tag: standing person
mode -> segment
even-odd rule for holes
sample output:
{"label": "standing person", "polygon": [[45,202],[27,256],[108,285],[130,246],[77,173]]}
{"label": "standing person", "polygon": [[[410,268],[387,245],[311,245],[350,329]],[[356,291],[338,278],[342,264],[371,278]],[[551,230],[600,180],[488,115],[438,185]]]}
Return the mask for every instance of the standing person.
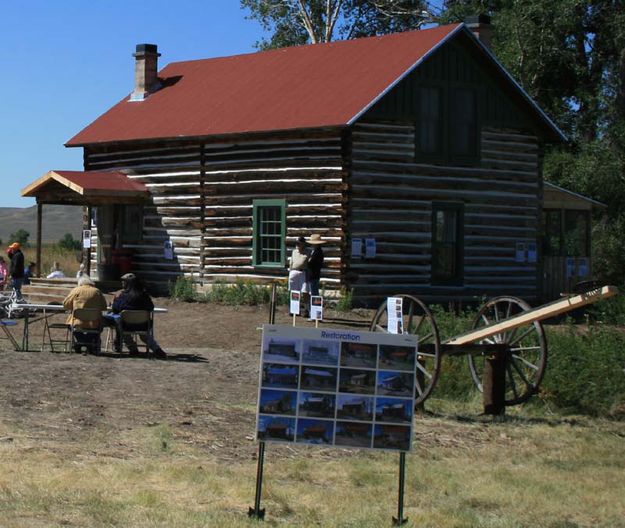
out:
{"label": "standing person", "polygon": [[295,247],[292,252],[290,259],[288,282],[289,291],[298,291],[307,292],[308,290],[306,273],[308,260],[310,253],[306,245],[306,241],[304,237],[301,236],[297,239]]}
{"label": "standing person", "polygon": [[34,262],[30,262],[24,271],[24,285],[27,285],[31,283],[31,279],[34,275],[36,268],[36,263]]}
{"label": "standing person", "polygon": [[81,277],[85,275],[86,275],[85,268],[85,264],[83,263],[81,263],[79,267],[79,269],[76,274],[76,277],[77,281]]}
{"label": "standing person", "polygon": [[4,257],[0,256],[0,291],[4,290],[8,281],[9,273]]}
{"label": "standing person", "polygon": [[312,234],[306,241],[312,248],[308,261],[308,277],[310,294],[317,297],[319,294],[319,287],[321,272],[324,262],[324,254],[321,246],[326,243],[319,234]]}
{"label": "standing person", "polygon": [[23,299],[21,290],[24,279],[24,256],[22,252],[20,243],[14,242],[8,247],[8,255],[10,259],[10,268],[9,272],[11,277],[13,290],[18,301]]}
{"label": "standing person", "polygon": [[[153,302],[149,295],[146,291],[140,279],[132,273],[127,273],[121,277],[123,290],[114,300],[112,307],[113,314],[119,314],[124,310],[142,310],[153,312],[154,308]],[[146,337],[141,335],[142,341],[146,343],[151,351],[154,357],[158,359],[166,359],[167,355],[162,349],[151,334]],[[131,354],[138,354],[138,349],[137,344],[133,341],[131,336],[126,335],[123,339]],[[121,323],[120,318],[114,316],[115,321],[118,334],[116,341],[116,348],[121,352]],[[132,328],[132,330],[138,330],[142,331],[148,328],[143,326],[140,328]]]}
{"label": "standing person", "polygon": [[[95,309],[104,312],[107,308],[107,303],[105,298],[101,291],[96,287],[93,281],[89,276],[85,275],[78,280],[78,285],[72,289],[63,302],[63,307],[71,312],[77,309]],[[101,328],[101,320],[91,321],[82,321],[74,317],[72,312],[69,316],[67,323],[78,329],[74,333],[76,352],[79,352],[83,346],[99,349],[99,335],[93,337],[94,342],[87,342],[87,334],[81,334],[80,329],[92,329]]]}

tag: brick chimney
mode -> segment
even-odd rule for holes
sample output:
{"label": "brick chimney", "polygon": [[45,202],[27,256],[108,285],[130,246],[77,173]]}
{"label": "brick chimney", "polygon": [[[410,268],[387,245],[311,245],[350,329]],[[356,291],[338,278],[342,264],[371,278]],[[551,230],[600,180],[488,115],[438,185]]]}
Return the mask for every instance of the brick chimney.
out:
{"label": "brick chimney", "polygon": [[135,58],[135,79],[134,90],[130,97],[130,101],[141,101],[146,99],[150,94],[159,88],[158,74],[158,58],[160,55],[157,51],[157,46],[153,44],[137,44],[136,51],[133,55]]}
{"label": "brick chimney", "polygon": [[484,14],[479,14],[479,15],[467,17],[464,22],[468,28],[487,48],[491,49],[492,33],[491,16]]}

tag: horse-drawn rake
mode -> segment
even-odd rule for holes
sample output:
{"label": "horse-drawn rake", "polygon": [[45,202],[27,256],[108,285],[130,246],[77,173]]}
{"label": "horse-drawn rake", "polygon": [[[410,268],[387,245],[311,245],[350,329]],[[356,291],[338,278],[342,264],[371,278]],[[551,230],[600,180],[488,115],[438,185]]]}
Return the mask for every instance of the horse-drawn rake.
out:
{"label": "horse-drawn rake", "polygon": [[[580,294],[570,295],[533,309],[524,301],[514,297],[504,296],[491,299],[480,308],[474,321],[472,330],[442,341],[434,316],[425,303],[415,297],[407,295],[395,295],[402,298],[403,324],[404,332],[417,335],[419,342],[415,381],[416,393],[416,405],[420,406],[431,394],[435,387],[440,374],[442,356],[467,356],[472,379],[475,385],[484,395],[484,411],[488,414],[502,414],[507,406],[515,405],[526,401],[537,392],[544,375],[547,361],[547,341],[541,321],[548,319],[617,294],[619,290],[613,286],[603,286]],[[371,323],[370,331],[387,331],[388,316],[386,302],[380,306]]]}

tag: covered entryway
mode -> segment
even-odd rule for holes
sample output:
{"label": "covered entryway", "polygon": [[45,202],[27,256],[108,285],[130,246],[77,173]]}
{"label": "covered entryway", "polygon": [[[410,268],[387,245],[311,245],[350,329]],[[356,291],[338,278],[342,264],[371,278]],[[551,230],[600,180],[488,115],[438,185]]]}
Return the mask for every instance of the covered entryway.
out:
{"label": "covered entryway", "polygon": [[545,181],[544,188],[542,229],[543,277],[542,285],[543,299],[550,300],[558,298],[562,292],[570,292],[575,284],[592,278],[591,237],[591,222],[592,212],[598,208],[605,208],[604,204]]}
{"label": "covered entryway", "polygon": [[[37,262],[41,263],[42,217],[43,204],[77,205],[83,207],[83,239],[93,240],[94,244],[83,244],[83,261],[88,272],[96,271],[98,279],[102,281],[118,279],[121,271],[126,271],[125,267],[129,264],[131,256],[124,252],[122,244],[135,236],[140,237],[143,220],[142,215],[143,205],[151,195],[144,184],[134,181],[122,172],[50,171],[21,191],[22,197],[34,197],[37,202],[37,235],[36,242]],[[96,247],[95,262],[98,268],[92,271],[92,247]],[[38,277],[42,271],[38,266]]]}

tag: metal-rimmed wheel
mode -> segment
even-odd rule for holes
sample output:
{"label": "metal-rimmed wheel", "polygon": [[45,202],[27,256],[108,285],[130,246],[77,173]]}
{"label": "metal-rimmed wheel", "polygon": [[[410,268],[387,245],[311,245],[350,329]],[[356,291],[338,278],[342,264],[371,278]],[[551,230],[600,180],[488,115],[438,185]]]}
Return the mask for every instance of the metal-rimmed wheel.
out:
{"label": "metal-rimmed wheel", "polygon": [[[415,404],[419,405],[427,399],[436,385],[441,370],[441,349],[439,332],[434,317],[426,305],[422,301],[415,297],[407,295],[393,295],[403,299],[402,304],[403,333],[418,336],[418,349],[415,382]],[[388,319],[387,302],[385,301],[378,309],[371,322],[370,331],[388,332]]]}
{"label": "metal-rimmed wheel", "polygon": [[[544,375],[547,359],[547,343],[544,330],[540,322],[530,322],[513,329],[491,336],[480,343],[499,344],[506,344],[510,348],[506,368],[506,382],[505,405],[509,406],[523,403],[536,393]],[[528,303],[515,297],[504,296],[490,299],[479,311],[473,325],[475,329],[493,324],[531,309]],[[481,355],[469,355],[468,358],[472,379],[478,390],[483,391],[482,380],[485,358]]]}

